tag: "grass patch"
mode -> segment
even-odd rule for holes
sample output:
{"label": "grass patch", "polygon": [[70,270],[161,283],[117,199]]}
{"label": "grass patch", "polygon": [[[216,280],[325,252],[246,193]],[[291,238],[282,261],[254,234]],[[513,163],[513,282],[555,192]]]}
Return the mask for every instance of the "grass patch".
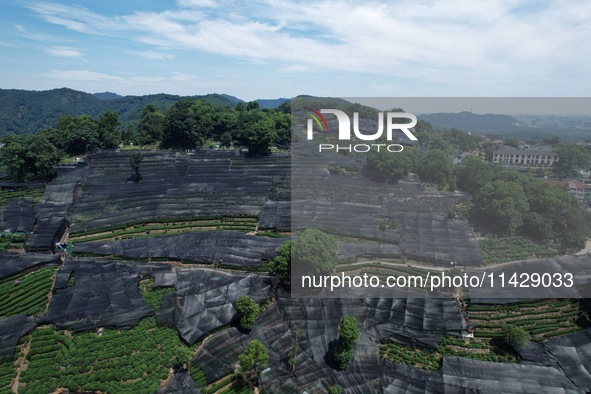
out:
{"label": "grass patch", "polygon": [[437,351],[444,356],[456,356],[486,361],[503,362],[517,362],[517,355],[511,347],[507,346],[503,340],[499,338],[477,338],[470,340],[464,340],[460,338],[447,336],[441,338]]}
{"label": "grass patch", "polygon": [[391,342],[385,343],[380,346],[380,356],[391,361],[408,365],[418,368],[428,370],[436,370],[441,367],[442,357],[440,354],[406,346]]}
{"label": "grass patch", "polygon": [[[232,230],[244,232],[248,232],[255,231],[258,221],[258,217],[243,217],[221,217],[199,218],[170,218],[115,226],[111,226],[78,232],[70,233],[70,240],[77,243],[103,240],[124,239],[141,238],[171,234],[179,234],[198,231],[213,231]],[[71,219],[75,224],[76,215],[72,215]]]}
{"label": "grass patch", "polygon": [[502,338],[502,325],[509,324],[520,327],[529,333],[534,341],[540,341],[546,338],[584,329],[591,326],[591,321],[588,317],[591,310],[591,301],[587,299],[576,300],[568,299],[555,299],[553,300],[542,300],[526,303],[519,303],[508,305],[488,305],[470,304],[467,309],[469,319],[476,327],[476,336],[480,338]]}
{"label": "grass patch", "polygon": [[175,291],[175,287],[169,287],[151,288],[156,280],[152,277],[148,276],[139,281],[140,292],[145,301],[156,311],[160,311],[161,302],[164,295],[171,293]]}
{"label": "grass patch", "polygon": [[249,388],[246,382],[242,378],[239,374],[231,374],[208,386],[204,392],[204,394],[212,394],[216,393],[223,394],[250,394],[254,392]]}
{"label": "grass patch", "polygon": [[144,145],[140,146],[136,145],[125,145],[121,147],[120,148],[121,151],[130,151],[145,150],[147,151],[158,148],[158,144],[151,144],[149,145]]}
{"label": "grass patch", "polygon": [[2,233],[0,237],[0,251],[5,251],[9,249],[23,249],[25,240],[27,235],[23,233]]}
{"label": "grass patch", "polygon": [[553,257],[559,254],[557,250],[544,245],[537,244],[523,237],[517,236],[504,238],[490,237],[486,239],[480,240],[480,245],[482,252],[484,264],[489,264],[528,259],[535,258]]}
{"label": "grass patch", "polygon": [[503,362],[517,362],[517,356],[512,349],[505,345],[503,341],[497,338],[489,339],[477,339],[469,341],[454,337],[445,336],[441,338],[439,345],[435,351],[431,351],[415,348],[394,343],[385,343],[380,346],[380,356],[391,361],[426,370],[437,370],[441,367],[443,356],[456,356],[486,361]]}
{"label": "grass patch", "polygon": [[328,167],[328,171],[333,174],[340,175],[352,176],[357,174],[358,172],[357,170],[351,169],[346,168],[338,165],[329,165]]}
{"label": "grass patch", "polygon": [[42,195],[44,191],[44,187],[39,187],[41,188],[36,188],[16,190],[0,190],[0,206],[3,206],[7,200],[12,199],[17,199],[27,197],[32,197],[34,203],[38,202]]}
{"label": "grass patch", "polygon": [[291,233],[271,230],[267,230],[263,231],[259,231],[255,234],[258,236],[265,236],[273,238],[286,238],[290,237]]}

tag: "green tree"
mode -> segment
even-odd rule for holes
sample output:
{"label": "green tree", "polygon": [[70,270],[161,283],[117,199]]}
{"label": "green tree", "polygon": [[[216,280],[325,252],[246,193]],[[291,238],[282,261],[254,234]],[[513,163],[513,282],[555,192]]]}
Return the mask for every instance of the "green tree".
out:
{"label": "green tree", "polygon": [[214,114],[215,110],[211,104],[204,100],[196,100],[189,98],[184,98],[175,103],[167,112],[164,119],[163,136],[161,144],[162,148],[173,148],[190,149],[202,146],[207,139],[211,136],[214,126]]}
{"label": "green tree", "polygon": [[239,118],[239,123],[240,127],[239,138],[241,145],[247,148],[250,156],[264,156],[271,153],[271,147],[278,136],[275,129],[275,121],[266,112],[253,109],[253,110],[242,112]]}
{"label": "green tree", "polygon": [[65,135],[65,151],[71,155],[80,155],[97,148],[99,146],[97,125],[96,121],[87,115],[78,115],[80,116],[72,117],[66,116],[62,117],[58,123],[57,128],[61,130]]}
{"label": "green tree", "polygon": [[142,177],[139,170],[140,170],[140,166],[144,159],[142,154],[141,151],[136,151],[138,152],[135,152],[130,156],[129,163],[131,167],[134,171],[135,178],[138,182]]}
{"label": "green tree", "polygon": [[517,148],[519,147],[520,142],[517,138],[513,137],[507,137],[509,138],[505,138],[503,142],[504,144],[505,145]]}
{"label": "green tree", "polygon": [[571,176],[576,175],[578,169],[582,169],[586,170],[589,168],[591,159],[591,153],[579,146],[572,144],[560,145],[556,150],[556,152],[559,157],[558,162],[554,164],[553,171],[560,179]]}
{"label": "green tree", "polygon": [[493,170],[490,165],[476,156],[467,156],[460,164],[456,166],[454,171],[456,178],[457,187],[461,190],[472,194],[481,188],[492,179],[493,174]]}
{"label": "green tree", "polygon": [[260,312],[260,307],[251,297],[247,296],[240,296],[237,298],[236,307],[237,311],[242,315],[240,322],[240,325],[245,329],[249,330],[253,328],[255,318]]}
{"label": "green tree", "polygon": [[477,148],[478,142],[480,138],[455,128],[452,128],[449,132],[444,134],[444,138],[449,141],[449,143],[459,151],[465,152],[470,151]]}
{"label": "green tree", "polygon": [[354,349],[347,347],[343,346],[339,341],[334,349],[333,357],[339,369],[343,370],[347,368],[348,365],[354,356]]}
{"label": "green tree", "polygon": [[56,147],[52,144],[43,135],[18,135],[20,136],[7,135],[1,139],[5,145],[0,149],[0,161],[12,179],[19,182],[28,181],[47,181],[53,179],[56,174],[55,165],[60,161],[60,155]]}
{"label": "green tree", "polygon": [[336,267],[337,261],[337,242],[334,237],[319,230],[315,229],[308,229],[300,233],[297,239],[293,241],[291,246],[293,263],[295,264],[294,268],[303,273],[316,275],[331,272]]}
{"label": "green tree", "polygon": [[134,127],[131,122],[127,122],[124,126],[123,130],[121,132],[121,141],[124,145],[128,145],[132,143],[134,140],[135,136],[134,131]]}
{"label": "green tree", "polygon": [[529,238],[538,242],[543,242],[548,241],[551,237],[553,232],[552,227],[552,223],[550,219],[539,213],[530,211],[525,214],[523,218],[523,224],[519,229],[519,233]]}
{"label": "green tree", "polygon": [[221,142],[221,138],[223,134],[228,133],[232,137],[228,146],[230,146],[234,136],[237,131],[236,126],[237,128],[239,114],[235,109],[220,105],[214,107],[211,119],[212,129],[211,138],[212,138]]}
{"label": "green tree", "polygon": [[291,115],[288,113],[284,113],[278,110],[271,113],[274,122],[275,134],[276,135],[275,144],[283,148],[289,147],[291,140]]}
{"label": "green tree", "polygon": [[530,176],[525,176],[517,182],[522,185],[528,201],[530,211],[524,218],[523,226],[519,229],[519,233],[538,241],[544,241],[553,240],[560,244],[564,252],[568,251],[579,250],[591,235],[591,214],[580,207],[574,196],[561,188],[553,187],[543,181],[534,179]]}
{"label": "green tree", "polygon": [[260,373],[267,367],[268,357],[268,351],[262,342],[256,339],[249,342],[245,350],[238,356],[239,362],[239,366],[238,371],[251,388],[258,386],[259,384]]}
{"label": "green tree", "polygon": [[65,154],[66,142],[66,131],[58,128],[50,128],[41,131],[38,135],[45,137],[51,144],[55,146],[62,155]]}
{"label": "green tree", "polygon": [[284,102],[277,107],[277,111],[286,114],[291,114],[291,100],[288,100]]}
{"label": "green tree", "polygon": [[434,183],[441,187],[445,186],[451,179],[453,175],[453,164],[450,157],[443,151],[438,149],[428,150],[428,152],[420,158],[417,168],[417,173],[422,181]]}
{"label": "green tree", "polygon": [[354,346],[358,338],[359,332],[358,324],[357,319],[353,316],[348,315],[344,315],[340,322],[338,330],[339,340],[345,345],[350,347]]}
{"label": "green tree", "polygon": [[165,117],[158,107],[153,104],[149,104],[144,107],[141,116],[140,121],[137,127],[136,142],[139,145],[147,145],[156,143],[162,140],[163,136],[164,123]]}
{"label": "green tree", "polygon": [[[418,120],[417,123],[413,129],[413,133],[418,139],[420,141],[425,137],[433,133],[433,129],[431,124],[427,121],[423,120]],[[405,112],[401,110],[400,110],[396,112]]]}
{"label": "green tree", "polygon": [[259,108],[259,103],[255,101],[251,101],[247,103],[246,110],[249,111],[254,110],[258,110]]}
{"label": "green tree", "polygon": [[232,134],[229,132],[226,132],[222,133],[219,139],[220,146],[223,147],[228,148],[232,146],[233,141]]}
{"label": "green tree", "polygon": [[354,316],[344,315],[340,322],[338,331],[339,335],[338,340],[333,352],[334,359],[340,369],[345,369],[354,355],[354,349],[358,338],[359,332],[357,319]]}
{"label": "green tree", "polygon": [[530,340],[530,336],[528,332],[521,328],[521,327],[510,324],[507,324],[502,327],[503,338],[506,343],[510,346],[514,347],[519,348],[523,347],[526,343],[526,342]]}
{"label": "green tree", "polygon": [[548,137],[543,139],[542,141],[543,143],[553,147],[556,147],[560,145],[561,141],[559,136],[551,136],[553,137]]}
{"label": "green tree", "polygon": [[335,384],[330,387],[329,392],[331,394],[342,394],[343,388],[339,384]]}
{"label": "green tree", "polygon": [[273,261],[271,270],[283,283],[288,282],[290,277],[291,271],[291,251],[292,241],[286,241],[277,249],[276,256]]}
{"label": "green tree", "polygon": [[448,155],[452,155],[454,152],[454,148],[448,140],[442,135],[432,133],[434,134],[430,134],[426,141],[421,141],[422,147],[426,147],[430,150],[436,150],[434,149],[440,150],[444,152]]}
{"label": "green tree", "polygon": [[397,182],[414,169],[417,157],[413,148],[406,148],[400,152],[390,152],[382,150],[378,151],[370,151],[367,156],[366,169],[366,174],[372,178],[377,180],[384,181]]}
{"label": "green tree", "polygon": [[498,234],[510,235],[514,235],[516,231],[523,223],[525,214],[529,211],[529,205],[525,194],[522,187],[519,183],[502,180],[496,180],[488,183],[474,194],[473,200],[474,206],[471,212],[470,216],[476,224]]}
{"label": "green tree", "polygon": [[489,142],[482,144],[482,151],[484,155],[484,157],[487,161],[492,162],[493,158],[494,151],[498,148],[497,147],[496,145],[490,142]]}
{"label": "green tree", "polygon": [[555,238],[562,246],[562,252],[571,252],[580,250],[584,246],[586,241],[591,235],[591,215],[588,211],[584,210],[577,206],[569,209],[564,209],[560,215],[555,216],[555,220],[553,222],[553,229],[555,233]]}
{"label": "green tree", "polygon": [[97,127],[98,135],[98,140],[100,148],[105,149],[116,149],[121,141],[121,136],[118,128],[120,125],[119,117],[117,113],[113,111],[108,110],[101,115],[99,119]]}

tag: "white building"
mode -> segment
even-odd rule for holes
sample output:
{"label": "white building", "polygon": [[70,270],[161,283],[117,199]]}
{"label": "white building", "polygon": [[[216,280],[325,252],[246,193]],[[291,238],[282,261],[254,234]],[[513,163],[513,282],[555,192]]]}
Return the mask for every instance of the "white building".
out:
{"label": "white building", "polygon": [[551,149],[517,149],[513,147],[503,145],[493,152],[493,163],[497,163],[514,166],[535,167],[546,167],[551,168],[559,159],[558,155]]}
{"label": "white building", "polygon": [[591,205],[591,184],[585,183],[578,180],[574,180],[569,182],[568,183],[568,189],[571,194],[573,194],[581,206],[586,207]]}

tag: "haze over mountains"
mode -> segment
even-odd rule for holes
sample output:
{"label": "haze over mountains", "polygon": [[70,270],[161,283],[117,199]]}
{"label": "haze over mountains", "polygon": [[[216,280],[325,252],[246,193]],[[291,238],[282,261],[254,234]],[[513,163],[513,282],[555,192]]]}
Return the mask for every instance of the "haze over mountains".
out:
{"label": "haze over mountains", "polygon": [[[134,125],[138,122],[143,108],[148,104],[154,104],[165,111],[183,96],[178,95],[160,94],[137,96],[122,96],[112,92],[104,92],[92,94],[67,88],[42,91],[34,91],[7,89],[0,89],[0,136],[6,134],[21,134],[36,133],[44,129],[55,126],[61,115],[76,116],[82,114],[87,114],[96,119],[108,109],[118,113],[122,125],[129,124]],[[465,111],[457,113],[436,113],[420,115],[417,118],[430,122],[434,127],[444,129],[456,128],[461,130],[487,134],[516,136],[522,140],[544,138],[550,135],[560,135],[563,141],[583,141],[591,139],[591,118],[580,117],[531,115],[525,116],[512,116],[500,114],[476,114]],[[210,94],[190,97],[204,99],[219,105],[233,106],[245,100],[226,94]],[[284,98],[256,100],[262,108],[275,108],[289,99]]]}
{"label": "haze over mountains", "polygon": [[539,140],[552,135],[559,135],[564,142],[583,141],[591,139],[591,118],[583,116],[526,115],[478,114],[465,111],[457,113],[438,113],[419,115],[418,119],[427,121],[436,127],[447,129],[456,128],[461,130],[474,132],[482,134],[489,134],[514,136],[522,140]]}

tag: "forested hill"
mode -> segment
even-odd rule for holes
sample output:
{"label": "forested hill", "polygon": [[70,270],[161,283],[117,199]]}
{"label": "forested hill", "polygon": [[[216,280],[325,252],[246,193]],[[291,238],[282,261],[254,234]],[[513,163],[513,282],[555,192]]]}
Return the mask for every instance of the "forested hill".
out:
{"label": "forested hill", "polygon": [[[103,113],[108,110],[118,113],[122,124],[139,121],[142,110],[148,104],[154,104],[163,110],[167,109],[179,100],[182,96],[163,94],[136,96],[127,96],[115,99],[101,99],[95,95],[66,88],[45,91],[8,90],[0,88],[0,136],[6,134],[25,134],[36,133],[46,128],[53,127],[62,115],[68,115],[75,116],[83,114],[87,114],[96,119]],[[226,96],[218,94],[211,94],[203,96],[192,96],[196,98],[202,98],[216,104],[228,105],[234,107],[237,103]]]}

